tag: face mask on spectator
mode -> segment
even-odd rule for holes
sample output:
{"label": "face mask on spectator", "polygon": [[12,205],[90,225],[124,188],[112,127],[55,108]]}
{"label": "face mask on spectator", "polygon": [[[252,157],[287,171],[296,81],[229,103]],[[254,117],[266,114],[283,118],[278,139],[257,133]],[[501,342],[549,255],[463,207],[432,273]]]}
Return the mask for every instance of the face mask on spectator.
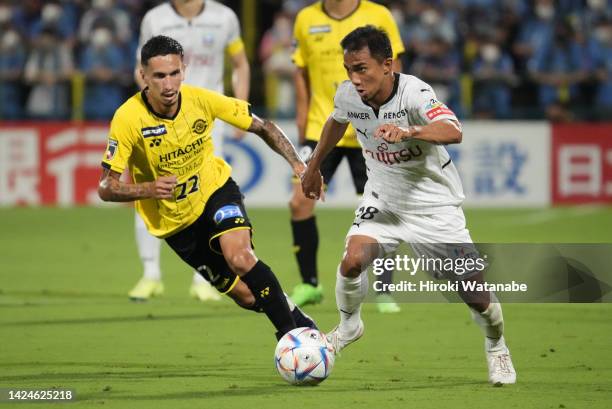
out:
{"label": "face mask on spectator", "polygon": [[440,18],[439,14],[434,10],[433,9],[429,9],[422,13],[421,18],[421,22],[425,25],[430,27],[435,25],[439,22]]}
{"label": "face mask on spectator", "polygon": [[606,8],[607,4],[607,0],[587,0],[588,7],[594,10],[603,10]]}
{"label": "face mask on spectator", "polygon": [[111,43],[112,39],[112,33],[108,29],[104,28],[96,28],[92,33],[90,40],[92,46],[96,48],[103,48],[107,46]]}
{"label": "face mask on spectator", "polygon": [[44,22],[53,22],[57,21],[61,17],[62,9],[60,5],[56,4],[48,4],[43,7],[41,13],[41,17]]}
{"label": "face mask on spectator", "polygon": [[541,19],[545,20],[549,20],[553,18],[554,14],[554,7],[549,5],[543,4],[538,4],[535,9],[535,12],[537,16]]}
{"label": "face mask on spectator", "polygon": [[500,56],[500,52],[499,47],[493,44],[486,44],[482,46],[481,51],[481,55],[484,61],[491,63],[497,61]]}
{"label": "face mask on spectator", "polygon": [[19,43],[19,35],[15,32],[16,31],[10,30],[4,34],[0,43],[0,48],[3,50],[9,50],[15,48]]}
{"label": "face mask on spectator", "polygon": [[612,42],[612,29],[608,26],[603,26],[595,29],[594,33],[594,37],[601,43],[606,45],[610,45]]}
{"label": "face mask on spectator", "polygon": [[404,24],[405,20],[405,18],[404,14],[402,10],[396,7],[395,7],[390,10],[393,17],[396,23],[396,24],[400,26]]}
{"label": "face mask on spectator", "polygon": [[96,9],[103,10],[107,10],[111,8],[113,4],[111,0],[93,0],[92,3],[92,7]]}
{"label": "face mask on spectator", "polygon": [[12,9],[9,7],[4,5],[0,5],[0,24],[6,23],[11,20],[12,16]]}

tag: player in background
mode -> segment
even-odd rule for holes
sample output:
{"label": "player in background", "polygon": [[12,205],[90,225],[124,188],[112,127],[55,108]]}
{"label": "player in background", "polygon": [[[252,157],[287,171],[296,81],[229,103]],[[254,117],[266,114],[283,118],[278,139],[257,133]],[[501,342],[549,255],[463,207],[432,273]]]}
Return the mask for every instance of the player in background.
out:
{"label": "player in background", "polygon": [[[416,77],[393,72],[391,44],[385,32],[372,26],[357,28],[343,39],[344,65],[350,79],[339,85],[334,102],[335,108],[325,124],[321,138],[311,158],[303,179],[303,191],[308,197],[319,198],[322,191],[320,167],[325,157],[342,138],[349,124],[360,130],[359,139],[370,175],[355,220],[347,235],[345,251],[337,272],[336,299],[341,322],[328,336],[337,352],[363,335],[364,327],[360,314],[361,304],[367,292],[367,267],[382,253],[392,252],[401,242],[409,243],[415,254],[435,258],[452,258],[456,250],[474,250],[461,206],[464,198],[461,182],[456,169],[443,145],[462,142],[462,127],[455,114],[437,99],[431,86]],[[497,385],[515,383],[516,375],[503,335],[504,324],[501,306],[493,293],[460,291],[459,295],[468,305],[475,321],[485,332],[485,346],[490,382]],[[434,277],[452,280],[466,279],[482,282],[482,272],[474,270],[462,276],[459,271],[434,271]]]}
{"label": "player in background", "polygon": [[[239,20],[231,9],[213,0],[172,0],[153,8],[146,13],[142,21],[140,29],[139,50],[145,42],[156,35],[164,34],[176,39],[184,48],[185,53],[186,73],[185,83],[224,93],[223,78],[225,56],[227,52],[232,68],[232,85],[234,97],[248,101],[249,93],[250,69],[240,34]],[[139,255],[143,265],[143,277],[129,293],[130,299],[143,301],[153,296],[162,294],[164,290],[160,265],[160,241],[148,233],[142,220],[136,212],[135,225],[135,233]],[[195,271],[189,295],[202,301],[211,300],[220,300],[221,296]],[[225,129],[223,121],[216,121],[213,140],[216,154],[221,156]],[[134,75],[140,89],[144,87],[139,71],[141,67],[139,60]],[[239,138],[244,134],[236,128],[235,136]]]}
{"label": "player in background", "polygon": [[[135,201],[135,207],[151,234],[166,241],[183,260],[200,273],[221,293],[230,296],[243,308],[265,313],[276,329],[278,338],[297,326],[315,327],[314,322],[288,300],[270,267],[256,257],[251,242],[251,227],[238,185],[231,179],[231,167],[214,152],[212,129],[217,118],[241,129],[255,133],[275,151],[285,158],[296,174],[301,174],[306,167],[285,135],[274,123],[251,114],[249,104],[245,101],[228,97],[210,90],[181,84],[184,78],[183,49],[177,41],[166,36],[154,36],[141,49],[141,78],[146,87],[126,101],[116,112],[111,122],[107,148],[102,161],[103,170],[98,191],[102,200],[117,202]],[[121,182],[120,177],[127,166],[135,183]]]}
{"label": "player in background", "polygon": [[[348,78],[343,67],[342,50],[340,46],[341,39],[357,27],[370,23],[387,31],[392,43],[395,71],[401,72],[401,62],[397,57],[405,51],[396,22],[387,8],[366,0],[322,0],[302,9],[297,15],[294,28],[295,49],[293,55],[293,60],[297,68],[295,76],[296,96],[296,117],[301,155],[306,161],[319,139],[326,119],[333,110],[333,99],[337,86]],[[314,210],[316,202],[304,196],[299,181],[296,180],[289,205],[294,248],[302,282],[294,289],[291,298],[299,306],[322,301],[323,290],[319,284],[317,264],[318,232]],[[354,127],[349,126],[343,137],[321,165],[325,184],[329,184],[343,158],[347,158],[357,195],[362,195],[367,178],[366,168]],[[381,312],[399,312],[399,307],[388,294],[381,294],[376,305]],[[391,272],[386,272],[383,281],[390,281]]]}

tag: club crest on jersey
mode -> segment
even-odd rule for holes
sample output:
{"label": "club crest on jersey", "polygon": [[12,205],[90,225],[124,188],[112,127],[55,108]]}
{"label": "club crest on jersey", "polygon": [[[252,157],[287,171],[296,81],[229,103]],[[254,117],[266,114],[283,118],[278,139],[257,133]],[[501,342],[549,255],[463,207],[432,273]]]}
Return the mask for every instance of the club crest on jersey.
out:
{"label": "club crest on jersey", "polygon": [[226,205],[217,210],[214,215],[213,218],[216,224],[220,224],[224,220],[230,218],[240,217],[244,217],[239,206],[235,205]]}
{"label": "club crest on jersey", "polygon": [[141,129],[142,136],[145,138],[154,137],[163,135],[168,133],[164,124],[156,126],[152,127],[146,127]]}
{"label": "club crest on jersey", "polygon": [[205,120],[200,118],[201,119],[198,119],[193,123],[192,128],[193,132],[194,132],[199,135],[205,132],[208,126],[206,121]]}
{"label": "club crest on jersey", "polygon": [[331,25],[317,25],[313,26],[309,26],[309,34],[316,34],[327,33],[331,32]]}
{"label": "club crest on jersey", "polygon": [[118,141],[113,139],[109,139],[107,149],[105,155],[106,160],[109,161],[113,159],[116,153],[118,146]]}

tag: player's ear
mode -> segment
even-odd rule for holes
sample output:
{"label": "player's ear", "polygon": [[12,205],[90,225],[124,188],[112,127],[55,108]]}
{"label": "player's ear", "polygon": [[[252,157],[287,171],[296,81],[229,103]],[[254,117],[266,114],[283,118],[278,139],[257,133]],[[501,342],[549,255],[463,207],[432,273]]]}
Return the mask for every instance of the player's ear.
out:
{"label": "player's ear", "polygon": [[181,80],[184,81],[185,79],[186,65],[187,64],[183,63],[181,65]]}
{"label": "player's ear", "polygon": [[388,75],[393,72],[392,67],[393,59],[391,58],[387,58],[383,61],[384,69],[384,74],[387,75]]}

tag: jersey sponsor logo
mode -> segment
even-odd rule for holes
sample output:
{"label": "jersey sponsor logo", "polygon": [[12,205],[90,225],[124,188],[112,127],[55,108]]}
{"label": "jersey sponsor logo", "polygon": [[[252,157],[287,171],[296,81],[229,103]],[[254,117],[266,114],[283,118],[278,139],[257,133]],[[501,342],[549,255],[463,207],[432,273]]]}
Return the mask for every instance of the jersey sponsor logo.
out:
{"label": "jersey sponsor logo", "polygon": [[162,163],[171,161],[179,158],[184,155],[189,154],[193,152],[197,153],[199,152],[198,148],[201,148],[205,140],[201,137],[192,143],[184,147],[179,148],[171,152],[159,155],[159,162]]}
{"label": "jersey sponsor logo", "polygon": [[113,139],[109,139],[107,149],[105,155],[106,160],[109,161],[113,159],[116,153],[118,146],[118,141]]}
{"label": "jersey sponsor logo", "polygon": [[220,224],[223,220],[231,218],[244,217],[239,206],[235,205],[226,205],[217,210],[214,215],[213,218],[216,224]]}
{"label": "jersey sponsor logo", "polygon": [[162,124],[157,126],[141,128],[141,132],[143,137],[145,138],[167,134],[166,126]]}
{"label": "jersey sponsor logo", "polygon": [[398,163],[407,162],[422,155],[423,153],[419,145],[414,146],[396,151],[388,151],[389,147],[386,143],[382,143],[377,147],[378,153],[364,148],[364,153],[374,160],[389,165],[400,164]]}
{"label": "jersey sponsor logo", "polygon": [[208,126],[206,121],[205,120],[200,118],[195,121],[192,126],[192,130],[197,134],[201,134],[205,132]]}
{"label": "jersey sponsor logo", "polygon": [[331,25],[327,24],[325,25],[320,25],[310,26],[309,29],[309,34],[314,34],[327,33],[331,32]]}
{"label": "jersey sponsor logo", "polygon": [[397,119],[401,119],[408,116],[409,112],[410,111],[406,108],[396,112],[384,112],[383,117],[383,119],[390,120]]}
{"label": "jersey sponsor logo", "polygon": [[431,99],[429,103],[425,107],[426,114],[427,118],[431,120],[441,115],[450,115],[454,116],[454,113],[443,103],[435,99]]}
{"label": "jersey sponsor logo", "polygon": [[431,120],[435,119],[437,117],[442,115],[446,115],[455,116],[455,114],[449,109],[445,106],[433,109],[426,112],[426,116]]}
{"label": "jersey sponsor logo", "polygon": [[356,119],[360,119],[362,120],[367,119],[371,119],[368,112],[349,112],[351,111],[347,112],[348,118]]}

